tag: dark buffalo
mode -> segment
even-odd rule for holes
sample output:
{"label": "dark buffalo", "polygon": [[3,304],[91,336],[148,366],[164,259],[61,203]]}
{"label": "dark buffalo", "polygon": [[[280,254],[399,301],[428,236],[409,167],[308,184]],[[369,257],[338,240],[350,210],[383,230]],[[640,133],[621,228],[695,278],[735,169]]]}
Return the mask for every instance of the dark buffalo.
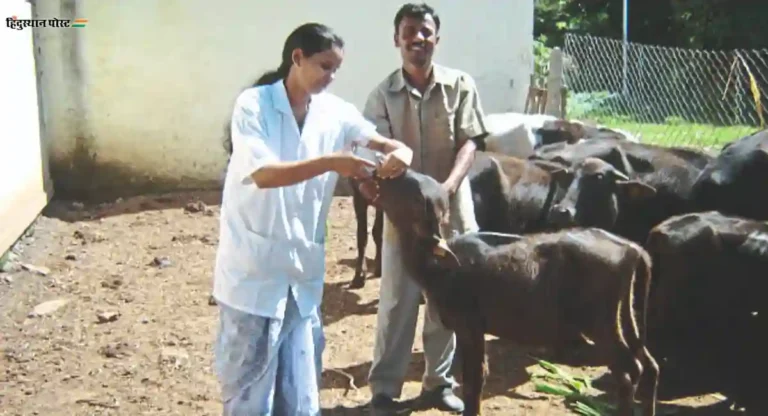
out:
{"label": "dark buffalo", "polygon": [[704,168],[693,187],[693,198],[701,210],[717,210],[725,213],[763,220],[768,220],[768,165],[768,130],[764,130],[754,134],[743,137],[724,146],[720,154]]}
{"label": "dark buffalo", "polygon": [[646,247],[653,260],[653,282],[649,307],[649,342],[656,357],[665,359],[663,371],[668,374],[682,374],[684,379],[698,383],[698,387],[722,392],[755,414],[768,414],[762,385],[755,376],[768,370],[768,360],[764,356],[768,343],[762,337],[768,330],[766,295],[768,291],[768,223],[736,217],[730,217],[713,211],[671,217],[651,230]]}
{"label": "dark buffalo", "polygon": [[659,170],[681,168],[692,168],[697,175],[714,157],[706,152],[695,149],[680,147],[671,147],[602,138],[596,138],[574,144],[557,143],[541,147],[529,158],[539,160],[548,160],[570,165],[589,157],[599,158],[613,165],[626,175],[643,174],[651,173]]}
{"label": "dark buffalo", "polygon": [[645,327],[646,305],[651,275],[651,260],[643,247],[599,229],[574,229],[555,232],[519,235],[480,232],[461,235],[446,242],[441,236],[441,230],[447,221],[448,197],[434,178],[408,170],[402,177],[386,180],[377,179],[364,185],[364,194],[376,200],[398,231],[406,258],[405,263],[424,292],[428,302],[434,302],[444,325],[455,332],[462,360],[465,408],[464,415],[479,415],[486,370],[484,334],[491,334],[523,345],[558,350],[571,346],[577,341],[592,343],[620,385],[618,404],[620,416],[631,416],[633,397],[642,377],[645,381],[643,415],[654,415],[659,366],[645,347]]}
{"label": "dark buffalo", "polygon": [[561,182],[571,182],[564,196],[553,205],[549,218],[550,223],[560,227],[584,226],[601,228],[625,237],[640,244],[644,242],[651,228],[668,217],[669,210],[664,209],[664,201],[659,202],[659,206],[652,206],[657,200],[657,189],[641,181],[633,180],[610,164],[598,158],[588,158],[575,163],[572,167],[551,172]]}
{"label": "dark buffalo", "polygon": [[701,171],[697,166],[701,166],[708,156],[689,149],[666,150],[662,148],[628,142],[598,140],[581,143],[554,151],[546,152],[539,156],[559,163],[572,164],[571,168],[553,174],[573,178],[568,194],[553,207],[553,221],[561,226],[574,225],[602,227],[641,244],[646,241],[648,233],[652,227],[672,216],[697,211],[697,207],[692,200],[691,191],[694,183]]}

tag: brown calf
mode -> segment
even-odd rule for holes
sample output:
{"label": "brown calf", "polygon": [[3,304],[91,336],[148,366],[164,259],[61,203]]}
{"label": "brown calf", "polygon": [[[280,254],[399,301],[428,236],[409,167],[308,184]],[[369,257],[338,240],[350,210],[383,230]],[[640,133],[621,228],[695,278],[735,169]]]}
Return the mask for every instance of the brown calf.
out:
{"label": "brown calf", "polygon": [[481,395],[486,375],[484,335],[489,334],[527,346],[561,350],[577,343],[591,343],[619,383],[619,415],[632,415],[632,402],[642,375],[647,383],[643,415],[654,416],[659,371],[657,363],[645,347],[645,327],[646,305],[651,276],[651,259],[639,245],[599,229],[572,229],[549,233],[518,235],[481,232],[461,235],[446,242],[441,236],[441,229],[447,218],[448,198],[437,182],[430,177],[409,170],[399,178],[370,182],[363,185],[362,193],[375,201],[397,228],[405,255],[404,261],[429,301],[436,303],[442,323],[455,332],[462,358],[465,408],[464,415],[480,415]]}
{"label": "brown calf", "polygon": [[[545,228],[549,210],[557,195],[567,184],[557,184],[551,180],[548,171],[561,169],[565,166],[552,162],[538,160],[532,161],[509,156],[481,151],[477,151],[471,168],[467,175],[471,185],[475,216],[481,230],[518,233],[540,231]],[[349,178],[352,191],[352,198],[355,214],[357,230],[357,254],[354,276],[348,288],[353,289],[363,288],[365,284],[365,255],[368,239],[368,219],[367,214],[370,204],[360,193],[357,182]],[[374,276],[381,276],[383,215],[381,209],[376,209],[374,222],[371,235],[376,246]]]}

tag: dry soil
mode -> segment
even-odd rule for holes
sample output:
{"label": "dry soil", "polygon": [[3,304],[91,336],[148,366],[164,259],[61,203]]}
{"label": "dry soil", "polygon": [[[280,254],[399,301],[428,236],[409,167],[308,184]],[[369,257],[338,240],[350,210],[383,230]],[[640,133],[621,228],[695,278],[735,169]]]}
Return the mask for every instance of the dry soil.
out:
{"label": "dry soil", "polygon": [[[0,415],[219,415],[218,385],[211,368],[212,346],[217,324],[217,306],[208,304],[218,234],[219,192],[138,197],[95,206],[54,201],[15,247],[0,279]],[[355,223],[350,198],[336,197],[330,214],[327,271],[323,311],[327,341],[321,400],[325,415],[365,415],[370,393],[366,380],[371,361],[379,285],[379,278],[370,278],[363,289],[349,290],[347,286],[353,274],[352,264],[356,256]],[[489,375],[483,402],[485,415],[573,415],[560,397],[535,392],[528,374],[544,372],[513,345],[488,337]],[[660,407],[680,415],[720,415],[732,413],[712,406],[722,399],[711,395],[686,398]],[[423,366],[421,339],[417,334],[403,399],[410,399],[418,394]],[[573,373],[597,377],[606,372],[601,368],[566,368]],[[412,414],[435,415],[444,413],[417,407]],[[369,260],[373,253],[373,241],[368,246]]]}

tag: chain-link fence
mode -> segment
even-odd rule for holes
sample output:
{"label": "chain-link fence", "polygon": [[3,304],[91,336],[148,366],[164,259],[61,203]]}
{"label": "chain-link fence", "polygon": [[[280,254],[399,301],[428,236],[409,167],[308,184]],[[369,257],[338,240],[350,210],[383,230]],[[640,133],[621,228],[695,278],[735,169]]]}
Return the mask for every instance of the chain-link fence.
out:
{"label": "chain-link fence", "polygon": [[564,58],[564,78],[568,89],[567,118],[585,120],[628,131],[640,136],[642,141],[677,146],[683,145],[719,149],[723,144],[762,128],[768,120],[768,49],[719,51],[687,49],[645,45],[598,37],[568,34],[565,39]]}

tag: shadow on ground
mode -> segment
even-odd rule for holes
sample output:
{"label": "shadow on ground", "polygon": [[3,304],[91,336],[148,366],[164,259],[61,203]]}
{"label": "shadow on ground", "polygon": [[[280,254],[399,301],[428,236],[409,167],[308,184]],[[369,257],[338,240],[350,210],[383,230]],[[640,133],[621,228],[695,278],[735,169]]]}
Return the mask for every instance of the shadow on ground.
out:
{"label": "shadow on ground", "polygon": [[[486,344],[490,373],[487,380],[483,395],[484,399],[502,395],[519,400],[547,400],[543,398],[533,398],[522,395],[510,390],[527,382],[530,378],[525,368],[535,363],[512,345],[500,340],[490,340]],[[367,378],[372,362],[367,362],[359,365],[337,369],[353,377],[356,388],[363,388],[368,386]],[[424,358],[423,353],[412,353],[411,358],[411,364],[406,375],[406,381],[420,382],[424,369]],[[323,384],[324,388],[345,389],[349,386],[349,380],[342,374],[326,369],[323,374]],[[332,415],[355,415],[366,414],[368,403],[351,409],[339,406],[329,409],[325,409],[323,414]],[[427,410],[415,398],[402,401],[404,414],[414,411]],[[453,372],[460,381],[460,361],[458,357],[454,362]]]}
{"label": "shadow on ground", "polygon": [[[495,339],[486,342],[489,369],[489,373],[483,393],[483,401],[498,396],[505,396],[512,399],[529,401],[542,400],[549,400],[551,396],[541,395],[529,397],[512,390],[532,380],[526,368],[537,363],[528,355],[535,355],[530,350],[522,349],[507,341]],[[657,415],[694,416],[735,416],[744,414],[729,408],[730,404],[728,399],[708,406],[692,407],[660,402],[657,406]],[[687,385],[686,390],[676,383],[670,382],[663,385],[664,391],[660,391],[659,400],[671,400],[676,398],[707,394],[700,387]],[[602,392],[594,398],[613,406],[615,402],[615,383],[609,372],[593,381],[593,387]],[[345,368],[336,369],[353,377],[356,388],[363,388],[368,386],[367,378],[371,362],[361,364]],[[323,372],[323,387],[337,389],[347,389],[350,383],[349,379],[339,372],[327,369]],[[419,382],[424,370],[424,360],[423,353],[414,353],[411,357],[411,364],[406,375],[406,381]],[[333,408],[323,409],[323,414],[335,416],[369,414],[368,403],[353,407],[337,406]],[[412,412],[428,410],[414,398],[401,402],[402,409],[397,415],[406,415]],[[461,364],[457,353],[452,372],[461,384]],[[571,358],[567,364],[590,362],[587,354],[586,358]],[[539,357],[546,360],[556,361],[542,352]],[[461,390],[457,389],[457,394],[461,394]]]}
{"label": "shadow on ground", "polygon": [[[717,380],[700,375],[694,376],[690,373],[673,371],[669,368],[662,367],[657,395],[660,401],[672,401],[689,397],[710,395],[718,393],[717,389],[713,388]],[[679,416],[693,415],[698,416],[729,416],[744,415],[743,412],[730,409],[732,400],[726,399],[707,406],[693,408],[669,403],[662,404],[663,408],[675,412],[674,415]],[[593,381],[593,386],[597,389],[604,391],[613,391],[615,383],[609,372]]]}
{"label": "shadow on ground", "polygon": [[325,284],[323,299],[323,320],[324,326],[328,326],[350,315],[364,315],[377,314],[378,298],[368,303],[361,303],[361,296],[347,288],[349,282],[337,282]]}
{"label": "shadow on ground", "polygon": [[[373,273],[375,269],[375,263],[374,259],[366,257],[364,265],[366,278],[365,279],[365,285],[369,284],[371,280],[380,278],[380,276],[374,276]],[[352,258],[348,258],[340,259],[337,262],[338,265],[344,266],[350,269],[347,284],[351,283],[354,276],[357,259],[356,257]],[[355,290],[359,290],[363,288],[352,289]]]}

